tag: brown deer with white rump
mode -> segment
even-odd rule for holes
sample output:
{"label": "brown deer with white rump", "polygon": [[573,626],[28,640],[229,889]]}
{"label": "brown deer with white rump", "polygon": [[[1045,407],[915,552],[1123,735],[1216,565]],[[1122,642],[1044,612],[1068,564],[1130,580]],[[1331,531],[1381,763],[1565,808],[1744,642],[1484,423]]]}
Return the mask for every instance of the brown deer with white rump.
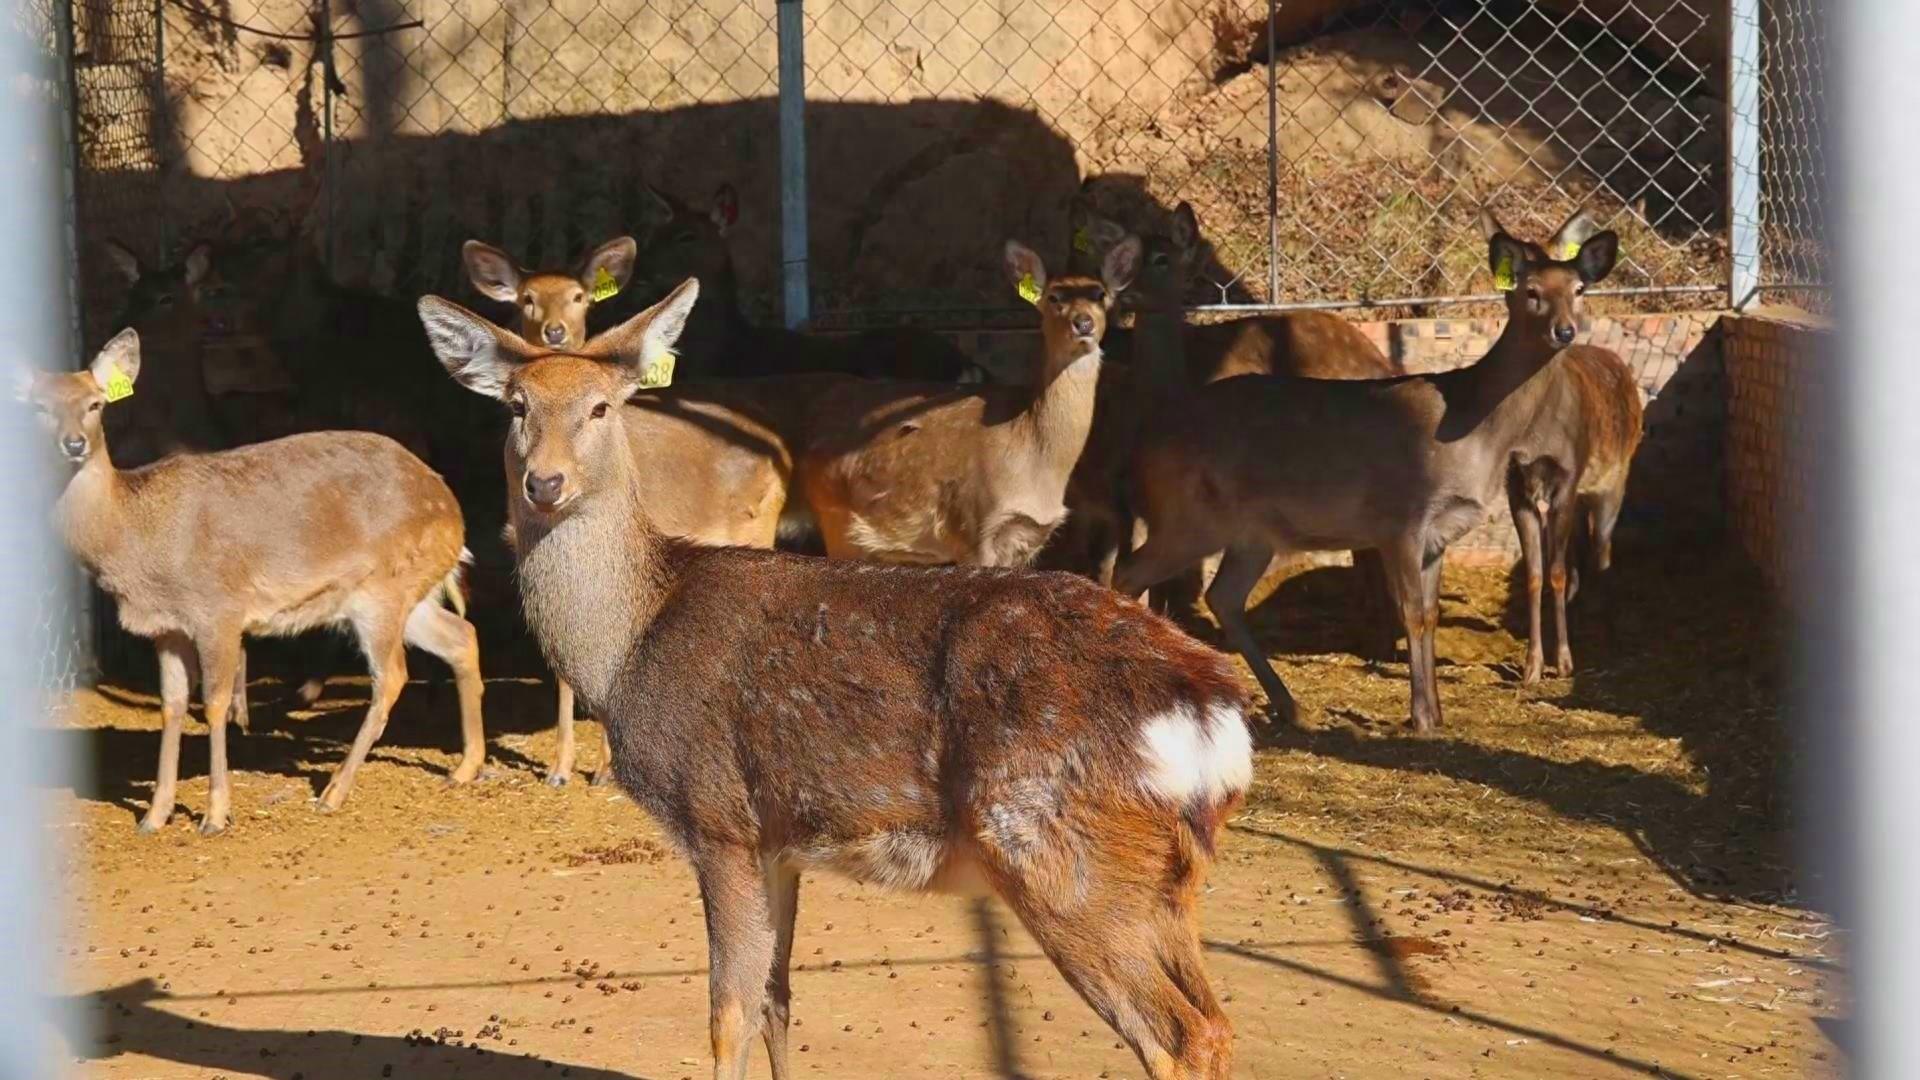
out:
{"label": "brown deer with white rump", "polygon": [[1117,567],[1114,587],[1131,596],[1218,550],[1226,553],[1205,598],[1227,637],[1256,674],[1280,720],[1294,720],[1294,701],[1251,635],[1244,613],[1248,594],[1276,552],[1377,548],[1409,642],[1412,721],[1420,732],[1432,731],[1442,718],[1435,677],[1434,641],[1442,557],[1449,544],[1484,519],[1516,459],[1578,460],[1570,433],[1552,420],[1577,408],[1576,390],[1563,358],[1573,352],[1582,292],[1611,272],[1619,246],[1614,232],[1595,233],[1571,260],[1552,260],[1540,246],[1512,238],[1488,215],[1489,262],[1507,290],[1509,322],[1489,353],[1468,368],[1389,380],[1343,382],[1251,375],[1209,384],[1151,427],[1135,455],[1130,478],[1133,508],[1148,523],[1148,540]]}
{"label": "brown deer with white rump", "polygon": [[1016,911],[1072,985],[1134,1049],[1154,1078],[1227,1077],[1232,1033],[1204,971],[1194,914],[1222,822],[1251,782],[1244,692],[1227,660],[1141,608],[1077,576],[1008,570],[899,567],[685,543],[655,531],[637,478],[653,466],[629,447],[624,409],[649,356],[674,343],[698,290],[690,279],[655,306],[568,356],[533,356],[519,338],[432,296],[420,311],[441,361],[460,384],[505,402],[513,416],[507,441],[526,464],[528,484],[509,489],[521,593],[529,622],[550,661],[610,727],[616,780],[667,830],[692,863],[702,891],[710,946],[710,1026],[716,1078],[744,1078],[753,1036],[763,1036],[776,1078],[787,1080],[788,972],[800,871],[815,866],[911,891],[990,888]]}
{"label": "brown deer with white rump", "polygon": [[[666,534],[702,543],[771,548],[776,540],[791,473],[791,458],[783,441],[759,414],[735,402],[690,398],[674,389],[642,393],[623,406],[634,455],[653,464],[639,479],[656,527]],[[632,238],[620,237],[600,245],[587,255],[576,272],[524,271],[508,253],[473,239],[463,245],[463,259],[475,289],[495,300],[513,304],[520,317],[520,337],[549,350],[578,350],[587,339],[587,313],[592,306],[626,286],[636,250]],[[576,757],[575,694],[564,680],[557,681],[557,754],[546,782],[561,787],[572,779]],[[524,462],[508,448],[506,467],[510,492],[525,482]],[[592,776],[596,786],[611,778],[603,743],[602,768]],[[729,398],[750,397],[755,384],[743,382]]]}
{"label": "brown deer with white rump", "polygon": [[391,439],[364,432],[324,432],[300,435],[216,453],[176,455],[131,471],[114,468],[101,425],[108,398],[130,394],[141,370],[138,336],[126,330],[110,341],[84,372],[23,376],[22,387],[74,472],[56,506],[57,525],[70,549],[116,603],[123,628],[157,642],[164,728],[157,784],[142,832],[162,829],[174,808],[181,729],[188,703],[190,667],[199,666],[211,751],[211,794],[200,832],[209,836],[227,828],[232,810],[224,728],[244,688],[243,634],[283,636],[342,623],[354,628],[373,674],[371,704],[349,753],[318,801],[324,810],[339,810],[406,681],[405,644],[445,659],[455,674],[462,716],[463,754],[451,780],[474,780],[484,763],[479,656],[474,627],[441,603],[459,604],[464,531],[458,504],[442,479]]}
{"label": "brown deer with white rump", "polygon": [[1006,243],[1005,266],[1011,283],[1030,292],[1041,316],[1042,340],[1030,385],[990,385],[963,388],[885,381],[850,381],[828,391],[810,405],[814,433],[796,465],[800,490],[814,513],[829,555],[893,562],[1023,566],[1030,563],[1068,514],[1064,501],[1068,480],[1088,441],[1101,365],[1100,343],[1112,303],[1137,270],[1141,244],[1129,238],[1107,254],[1100,279],[1070,275],[1049,280],[1040,256],[1015,241]]}
{"label": "brown deer with white rump", "polygon": [[[1514,464],[1509,479],[1509,503],[1525,562],[1529,616],[1529,645],[1522,681],[1537,683],[1545,666],[1541,603],[1543,586],[1549,583],[1554,597],[1557,649],[1554,671],[1561,676],[1572,674],[1573,659],[1569,641],[1566,606],[1578,589],[1578,572],[1569,555],[1576,535],[1582,528],[1595,571],[1610,568],[1612,535],[1623,503],[1632,458],[1643,433],[1643,402],[1633,372],[1616,353],[1600,347],[1569,350],[1562,361],[1575,390],[1576,407],[1556,419],[1566,427],[1580,457],[1571,464],[1543,456]],[[1547,251],[1569,259],[1598,228],[1585,212],[1572,216],[1550,239]]]}

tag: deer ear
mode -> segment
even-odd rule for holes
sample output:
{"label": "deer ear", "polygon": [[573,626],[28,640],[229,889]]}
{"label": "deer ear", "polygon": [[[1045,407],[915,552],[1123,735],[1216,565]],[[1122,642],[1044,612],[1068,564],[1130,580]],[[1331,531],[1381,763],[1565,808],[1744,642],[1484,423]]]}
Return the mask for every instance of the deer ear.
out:
{"label": "deer ear", "polygon": [[1592,234],[1581,246],[1574,260],[1583,280],[1591,285],[1605,279],[1614,267],[1618,254],[1619,239],[1616,232],[1608,230]]}
{"label": "deer ear", "polygon": [[418,309],[431,349],[453,379],[470,390],[497,399],[504,398],[508,381],[513,371],[536,354],[536,350],[516,335],[456,304],[430,294],[419,301]]}
{"label": "deer ear", "polygon": [[1496,222],[1488,244],[1489,267],[1495,279],[1495,288],[1502,292],[1509,292],[1516,288],[1528,264],[1531,247],[1507,234]]}
{"label": "deer ear", "polygon": [[1170,232],[1171,238],[1177,248],[1185,255],[1190,254],[1197,249],[1199,242],[1199,232],[1196,213],[1190,203],[1184,200],[1178,204],[1173,213]]}
{"label": "deer ear", "polygon": [[737,222],[739,214],[739,199],[737,191],[731,183],[723,182],[716,191],[710,211],[711,219],[724,238]]}
{"label": "deer ear", "polygon": [[89,372],[102,389],[107,388],[111,379],[117,374],[123,376],[129,384],[137,380],[141,365],[140,343],[138,333],[131,327],[118,333],[103,346],[89,366]]}
{"label": "deer ear", "polygon": [[1142,244],[1138,236],[1128,235],[1109,250],[1102,264],[1102,279],[1111,297],[1125,290],[1133,281],[1139,268],[1142,251]]}
{"label": "deer ear", "polygon": [[195,244],[188,252],[183,262],[184,280],[189,288],[196,287],[205,280],[212,267],[212,246],[204,240]]}
{"label": "deer ear", "polygon": [[622,236],[602,244],[589,255],[578,276],[580,281],[591,293],[599,287],[602,272],[613,281],[615,293],[625,288],[631,277],[637,258],[637,243],[632,236]]}
{"label": "deer ear", "polygon": [[640,186],[641,190],[642,208],[641,217],[643,222],[651,227],[662,227],[671,223],[677,215],[676,207],[668,198],[648,184],[642,182]]}
{"label": "deer ear", "polygon": [[699,280],[690,276],[660,301],[627,321],[591,339],[580,351],[581,355],[612,361],[622,366],[638,390],[641,377],[661,354],[670,353],[684,330],[699,293]]}
{"label": "deer ear", "polygon": [[508,303],[516,302],[523,278],[521,272],[505,251],[475,239],[462,245],[462,259],[471,283],[478,292],[492,300]]}
{"label": "deer ear", "polygon": [[107,240],[103,246],[110,262],[129,284],[137,283],[144,275],[145,271],[138,256],[125,246],[115,240]]}
{"label": "deer ear", "polygon": [[1010,282],[1018,290],[1033,289],[1037,292],[1045,290],[1047,275],[1043,261],[1034,251],[1014,240],[1007,240],[1004,250],[1004,266]]}
{"label": "deer ear", "polygon": [[1117,222],[1099,215],[1089,213],[1084,228],[1090,250],[1082,251],[1088,256],[1101,258],[1116,245],[1124,241],[1128,235],[1127,230]]}
{"label": "deer ear", "polygon": [[1548,253],[1551,258],[1562,261],[1572,260],[1587,240],[1599,231],[1599,226],[1584,208],[1574,212],[1553,235],[1548,244]]}
{"label": "deer ear", "polygon": [[9,365],[10,369],[8,380],[11,396],[16,402],[25,403],[32,400],[32,394],[36,381],[36,370],[16,361]]}

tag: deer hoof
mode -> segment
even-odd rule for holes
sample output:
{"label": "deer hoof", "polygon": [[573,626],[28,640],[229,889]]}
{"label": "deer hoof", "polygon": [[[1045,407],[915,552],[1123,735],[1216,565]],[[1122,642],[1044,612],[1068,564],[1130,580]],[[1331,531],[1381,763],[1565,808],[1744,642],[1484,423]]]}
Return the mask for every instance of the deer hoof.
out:
{"label": "deer hoof", "polygon": [[593,774],[590,785],[595,788],[603,788],[610,785],[612,778],[612,771],[610,766],[603,766]]}
{"label": "deer hoof", "polygon": [[570,781],[568,774],[560,772],[553,772],[548,775],[545,781],[548,787],[561,788],[567,786]]}
{"label": "deer hoof", "polygon": [[164,829],[166,823],[163,819],[157,821],[150,817],[141,819],[137,827],[137,834],[145,836],[156,835]]}
{"label": "deer hoof", "polygon": [[227,831],[228,825],[225,821],[216,821],[210,818],[203,821],[197,830],[202,837],[212,837],[220,835]]}

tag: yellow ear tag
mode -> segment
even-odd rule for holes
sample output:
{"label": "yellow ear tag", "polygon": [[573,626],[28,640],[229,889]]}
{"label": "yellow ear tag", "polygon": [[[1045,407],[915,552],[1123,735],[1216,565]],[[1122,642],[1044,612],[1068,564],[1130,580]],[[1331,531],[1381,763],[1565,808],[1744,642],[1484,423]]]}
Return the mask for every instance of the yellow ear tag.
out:
{"label": "yellow ear tag", "polygon": [[1503,255],[1496,264],[1494,271],[1494,281],[1496,289],[1504,292],[1513,290],[1517,286],[1517,282],[1511,257]]}
{"label": "yellow ear tag", "polygon": [[1027,303],[1037,305],[1040,298],[1041,291],[1033,276],[1029,273],[1022,276],[1016,288],[1019,294]]}
{"label": "yellow ear tag", "polygon": [[106,400],[110,403],[122,400],[133,395],[134,391],[132,380],[116,366],[110,364],[110,373],[104,388]]}
{"label": "yellow ear tag", "polygon": [[1566,241],[1561,246],[1555,258],[1560,261],[1570,261],[1576,258],[1581,248],[1579,243],[1571,241]]}
{"label": "yellow ear tag", "polygon": [[1075,251],[1089,255],[1093,253],[1093,246],[1089,235],[1085,227],[1081,226],[1075,230],[1072,239],[1072,245]]}
{"label": "yellow ear tag", "polygon": [[620,290],[620,285],[611,275],[605,266],[597,268],[590,295],[594,302],[603,301],[617,294]]}
{"label": "yellow ear tag", "polygon": [[648,359],[640,380],[640,389],[654,389],[666,387],[672,383],[676,357],[670,350],[661,349]]}

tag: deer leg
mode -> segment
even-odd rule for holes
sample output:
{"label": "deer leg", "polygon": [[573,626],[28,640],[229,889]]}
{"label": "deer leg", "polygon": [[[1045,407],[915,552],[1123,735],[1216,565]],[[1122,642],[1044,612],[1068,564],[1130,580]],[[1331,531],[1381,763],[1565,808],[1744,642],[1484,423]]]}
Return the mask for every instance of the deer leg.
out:
{"label": "deer leg", "polygon": [[452,669],[460,702],[462,737],[462,757],[448,778],[453,784],[465,784],[477,778],[485,764],[485,742],[482,709],[484,690],[476,632],[468,621],[445,607],[432,595],[416,604],[409,614],[403,629],[403,641],[439,657]]}
{"label": "deer leg", "polygon": [[1563,677],[1573,674],[1573,659],[1568,632],[1566,607],[1568,599],[1569,570],[1568,565],[1576,508],[1574,499],[1568,497],[1560,500],[1549,512],[1547,522],[1550,565],[1548,575],[1554,598],[1557,645],[1555,673]]}
{"label": "deer leg", "polygon": [[1206,539],[1179,539],[1174,534],[1174,529],[1156,531],[1148,530],[1145,543],[1120,558],[1113,574],[1113,588],[1123,595],[1145,600],[1143,593],[1193,565],[1216,549],[1206,547]]}
{"label": "deer leg", "polygon": [[209,730],[210,760],[210,792],[208,808],[199,830],[203,836],[217,835],[228,827],[231,817],[231,791],[226,739],[226,729],[233,701],[236,673],[242,668],[244,647],[239,632],[214,633],[198,641],[198,648],[203,678],[202,689],[206,720]]}
{"label": "deer leg", "polygon": [[769,909],[768,882],[756,855],[742,848],[699,851],[694,855],[708,930],[710,959],[710,1030],[715,1080],[745,1080],[751,1043],[764,1017],[777,937]]}
{"label": "deer leg", "polygon": [[610,736],[607,724],[603,721],[599,721],[600,766],[594,773],[590,782],[591,787],[604,787],[611,782],[613,774]]}
{"label": "deer leg", "polygon": [[1428,715],[1432,717],[1433,726],[1437,728],[1443,720],[1439,697],[1437,673],[1437,632],[1442,573],[1444,564],[1443,552],[1435,552],[1423,563],[1421,576],[1424,607],[1422,615],[1422,631],[1424,639],[1424,650],[1422,658],[1423,677],[1421,684],[1425,690]]}
{"label": "deer leg", "polygon": [[1273,549],[1262,544],[1227,548],[1205,598],[1229,643],[1241,654],[1266,693],[1275,719],[1283,724],[1296,724],[1298,719],[1295,702],[1259,646],[1246,619],[1245,603],[1273,557]]}
{"label": "deer leg", "polygon": [[1414,728],[1421,733],[1430,733],[1439,723],[1437,703],[1429,697],[1430,668],[1425,664],[1431,653],[1432,643],[1428,628],[1428,605],[1422,541],[1418,536],[1400,540],[1380,549],[1384,570],[1408,640],[1411,717]]}
{"label": "deer leg", "polygon": [[237,655],[234,679],[234,692],[230,709],[230,718],[240,731],[246,734],[250,729],[247,688],[247,671],[244,641]]}
{"label": "deer leg", "polygon": [[1621,512],[1625,492],[1623,488],[1603,492],[1593,497],[1590,513],[1589,541],[1592,549],[1592,564],[1595,572],[1603,572],[1609,569],[1611,564],[1611,540]]}
{"label": "deer leg", "polygon": [[404,685],[407,675],[401,629],[387,612],[356,621],[356,629],[368,661],[372,678],[371,699],[367,713],[346,758],[320,796],[319,805],[323,812],[336,812],[349,796],[358,770],[374,743],[384,731],[388,716]]}
{"label": "deer leg", "polygon": [[163,725],[156,783],[148,812],[140,822],[139,831],[146,834],[156,833],[165,826],[175,805],[181,731],[190,700],[190,672],[197,667],[190,641],[182,635],[168,633],[157,640]]}
{"label": "deer leg", "polygon": [[1544,663],[1544,641],[1542,627],[1542,596],[1545,562],[1542,544],[1542,524],[1536,507],[1520,488],[1516,471],[1509,471],[1509,502],[1513,521],[1519,539],[1525,575],[1528,617],[1528,648],[1522,679],[1524,684],[1535,684],[1540,680]]}
{"label": "deer leg", "polygon": [[791,1080],[787,1041],[790,1019],[790,995],[789,970],[797,907],[800,876],[798,869],[782,862],[767,865],[765,872],[770,919],[775,937],[771,967],[766,981],[767,993],[763,1007],[762,1034],[770,1060],[773,1080]]}
{"label": "deer leg", "polygon": [[1379,553],[1371,549],[1361,549],[1350,552],[1360,592],[1366,625],[1362,637],[1374,639],[1374,658],[1390,662],[1396,657],[1399,636],[1394,605]]}
{"label": "deer leg", "polygon": [[573,689],[565,681],[557,679],[557,728],[558,742],[555,762],[546,779],[548,785],[557,787],[566,785],[570,780],[574,767],[576,754],[575,703]]}

